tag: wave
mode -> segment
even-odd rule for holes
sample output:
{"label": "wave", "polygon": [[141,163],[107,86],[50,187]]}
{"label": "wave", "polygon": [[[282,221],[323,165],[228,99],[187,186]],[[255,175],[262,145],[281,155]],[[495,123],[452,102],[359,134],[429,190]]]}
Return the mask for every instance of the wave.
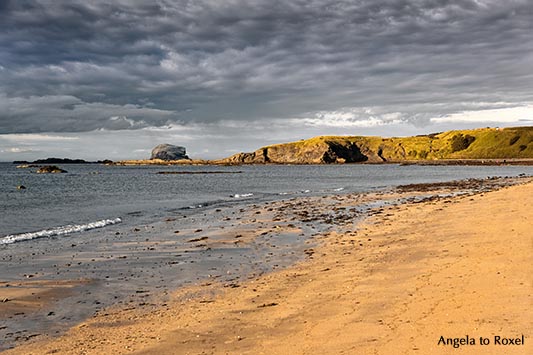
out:
{"label": "wave", "polygon": [[204,207],[204,205],[202,204],[198,204],[196,205],[192,205],[186,208],[189,209],[195,209]]}
{"label": "wave", "polygon": [[57,236],[66,235],[74,233],[81,232],[94,229],[116,224],[122,222],[121,218],[117,218],[113,219],[106,219],[93,222],[85,224],[75,225],[69,225],[33,232],[11,235],[6,236],[0,239],[0,244],[10,244],[18,242],[23,241],[31,240],[39,238]]}
{"label": "wave", "polygon": [[254,195],[253,193],[245,193],[243,194],[235,194],[230,196],[230,197],[235,198],[243,198],[250,197]]}

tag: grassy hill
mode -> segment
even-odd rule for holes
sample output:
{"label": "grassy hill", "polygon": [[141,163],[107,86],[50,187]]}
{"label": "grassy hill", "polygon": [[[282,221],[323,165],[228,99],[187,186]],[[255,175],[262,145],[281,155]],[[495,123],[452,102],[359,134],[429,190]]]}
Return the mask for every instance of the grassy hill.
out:
{"label": "grassy hill", "polygon": [[302,164],[325,163],[376,162],[393,162],[462,159],[533,159],[533,127],[516,127],[514,128],[487,128],[468,130],[459,130],[411,137],[387,138],[370,136],[323,136],[295,142],[279,144],[263,147],[251,153],[240,153],[219,161],[221,163],[239,164],[246,163],[285,163]]}

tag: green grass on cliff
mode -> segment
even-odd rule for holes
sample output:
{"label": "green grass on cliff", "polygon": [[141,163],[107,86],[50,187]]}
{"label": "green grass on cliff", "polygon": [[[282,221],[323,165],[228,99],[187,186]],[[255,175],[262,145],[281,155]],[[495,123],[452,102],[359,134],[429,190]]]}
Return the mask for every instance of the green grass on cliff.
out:
{"label": "green grass on cliff", "polygon": [[533,158],[533,127],[517,127],[513,128],[487,128],[468,130],[459,130],[427,135],[411,137],[389,138],[357,136],[322,136],[290,143],[278,144],[265,147],[277,149],[284,147],[293,150],[307,150],[330,143],[345,145],[355,143],[362,151],[381,156],[389,161],[451,159],[496,159]]}

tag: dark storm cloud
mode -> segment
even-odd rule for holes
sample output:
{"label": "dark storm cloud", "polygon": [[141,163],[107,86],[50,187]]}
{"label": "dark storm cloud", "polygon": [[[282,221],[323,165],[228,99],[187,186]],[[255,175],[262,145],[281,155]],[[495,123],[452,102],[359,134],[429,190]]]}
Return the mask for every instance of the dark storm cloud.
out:
{"label": "dark storm cloud", "polygon": [[222,120],[301,119],[305,122],[330,119],[336,112],[350,122],[368,119],[368,112],[379,119],[424,124],[432,117],[473,109],[523,105],[533,101],[531,64],[533,60],[533,41],[531,36],[533,17],[531,1],[464,0],[260,1],[185,0],[181,1],[20,1],[0,1],[0,133],[45,132],[77,132],[97,129],[120,130],[169,125],[174,122],[216,122]]}

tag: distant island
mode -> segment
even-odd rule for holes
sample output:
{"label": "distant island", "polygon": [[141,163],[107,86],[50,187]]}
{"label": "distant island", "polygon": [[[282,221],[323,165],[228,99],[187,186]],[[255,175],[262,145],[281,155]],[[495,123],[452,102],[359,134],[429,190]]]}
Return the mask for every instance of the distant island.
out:
{"label": "distant island", "polygon": [[167,160],[180,160],[184,159],[188,160],[190,158],[186,154],[186,147],[178,146],[170,144],[160,144],[152,150],[150,159],[152,160],[156,159]]}
{"label": "distant island", "polygon": [[33,161],[13,161],[13,164],[111,164],[114,162],[110,160],[101,160],[92,162],[81,159],[58,158],[48,158],[44,159],[40,159]]}
{"label": "distant island", "polygon": [[226,165],[257,164],[333,164],[358,163],[451,164],[533,164],[533,127],[515,127],[511,128],[486,128],[466,130],[458,130],[408,137],[348,136],[322,136],[295,142],[277,144],[263,147],[253,152],[241,153],[220,160],[198,160],[190,159],[168,160],[159,159],[141,160],[127,160],[114,163],[118,165],[178,165],[201,164]]}

